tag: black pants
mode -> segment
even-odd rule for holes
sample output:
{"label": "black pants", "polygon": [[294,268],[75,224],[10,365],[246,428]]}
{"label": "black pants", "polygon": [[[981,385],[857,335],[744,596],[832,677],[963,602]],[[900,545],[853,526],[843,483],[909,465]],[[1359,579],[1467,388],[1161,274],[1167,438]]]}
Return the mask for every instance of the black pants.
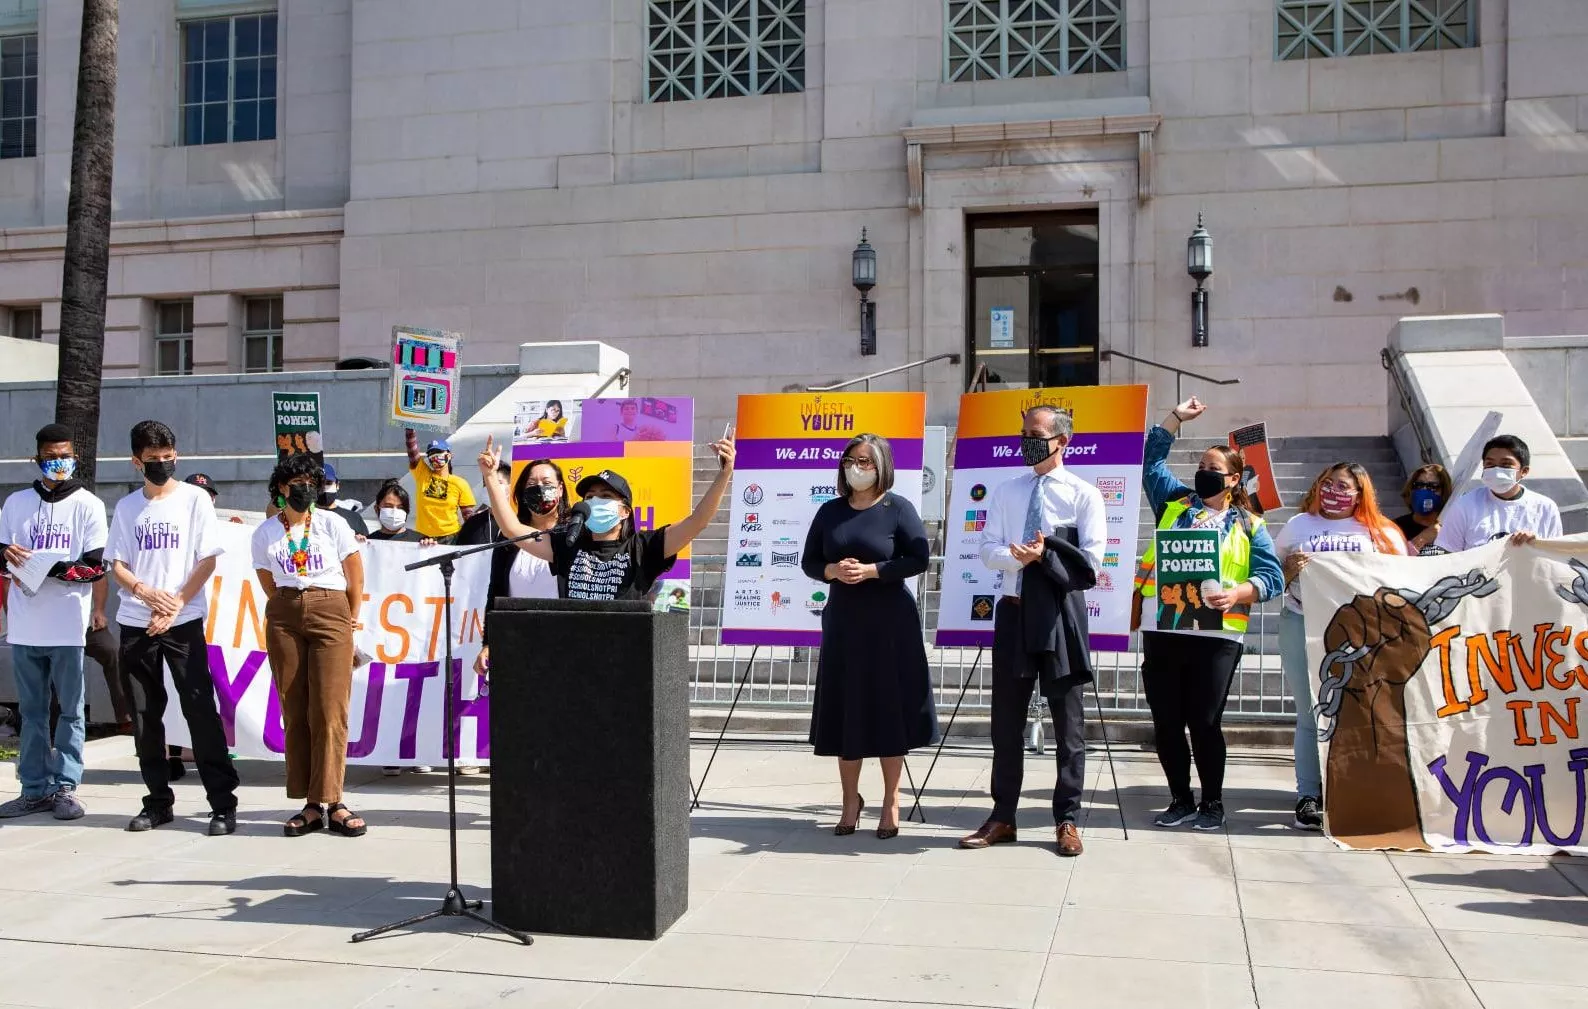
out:
{"label": "black pants", "polygon": [[210,672],[202,619],[171,627],[164,635],[149,636],[143,628],[122,626],[120,663],[124,688],[133,703],[135,743],[142,777],[148,790],[145,805],[153,809],[170,809],[175,801],[169,782],[169,760],[163,720],[168,700],[163,669],[170,667],[180,706],[191,735],[196,764],[213,812],[230,812],[236,810],[239,779],[228,753],[223,726],[218,711]]}
{"label": "black pants", "polygon": [[[991,790],[995,806],[990,819],[1014,826],[1022,789],[1027,715],[1032,694],[1038,681],[1022,675],[1029,662],[1020,641],[1017,604],[1007,598],[996,604],[993,653],[992,725],[993,759]],[[1084,684],[1078,681],[1047,702],[1053,722],[1057,777],[1052,802],[1055,823],[1077,820],[1085,784]]]}
{"label": "black pants", "polygon": [[1157,753],[1173,798],[1188,801],[1193,799],[1190,776],[1193,754],[1205,801],[1221,801],[1227,748],[1222,731],[1222,715],[1243,649],[1240,641],[1213,635],[1150,632],[1144,633],[1143,684],[1153,719]]}
{"label": "black pants", "polygon": [[100,665],[104,675],[116,722],[120,723],[132,720],[132,712],[119,673],[119,646],[115,637],[107,627],[99,630],[89,629],[85,641],[85,654]]}

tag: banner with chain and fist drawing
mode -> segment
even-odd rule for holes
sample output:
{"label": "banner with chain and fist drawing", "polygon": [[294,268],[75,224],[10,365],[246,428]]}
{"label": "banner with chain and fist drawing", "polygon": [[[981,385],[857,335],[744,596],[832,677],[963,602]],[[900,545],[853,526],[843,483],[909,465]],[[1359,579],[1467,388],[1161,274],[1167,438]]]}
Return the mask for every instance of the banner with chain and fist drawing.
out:
{"label": "banner with chain and fist drawing", "polygon": [[1580,709],[1588,690],[1588,538],[1570,538],[1519,547],[1502,540],[1469,552],[1428,557],[1336,553],[1315,555],[1300,576],[1306,621],[1307,651],[1324,766],[1326,830],[1343,847],[1543,854],[1559,851],[1588,855],[1584,834],[1588,802],[1588,746]]}

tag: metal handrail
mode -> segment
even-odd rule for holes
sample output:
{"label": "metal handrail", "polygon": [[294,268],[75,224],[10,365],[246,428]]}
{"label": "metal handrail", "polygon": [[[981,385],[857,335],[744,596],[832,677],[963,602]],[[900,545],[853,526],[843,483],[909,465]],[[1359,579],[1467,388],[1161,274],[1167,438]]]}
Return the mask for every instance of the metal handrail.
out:
{"label": "metal handrail", "polygon": [[1381,365],[1389,374],[1402,408],[1417,440],[1421,462],[1427,464],[1435,462],[1436,456],[1430,434],[1425,429],[1425,418],[1417,409],[1397,367],[1398,359],[1405,357],[1386,347],[1380,351]]}
{"label": "metal handrail", "polygon": [[986,392],[990,374],[989,365],[985,361],[979,363],[976,370],[967,386],[967,392]]}
{"label": "metal handrail", "polygon": [[1218,386],[1227,386],[1241,383],[1239,378],[1224,379],[1222,380],[1158,362],[1113,350],[1106,349],[1099,352],[1100,359],[1108,360],[1114,356],[1151,367],[1173,372],[1176,377],[1176,403],[1181,402],[1183,398],[1181,391],[1181,378],[1189,377]]}
{"label": "metal handrail", "polygon": [[594,399],[600,398],[603,392],[615,383],[618,383],[620,388],[627,389],[632,372],[630,368],[624,367],[619,369],[611,376],[587,398]]}
{"label": "metal handrail", "polygon": [[944,360],[956,365],[961,362],[961,355],[957,353],[944,353],[919,361],[913,362],[831,385],[819,387],[810,386],[806,389],[811,392],[830,392],[839,390],[864,383],[866,391],[870,391],[870,381],[917,368],[921,368],[929,364]]}

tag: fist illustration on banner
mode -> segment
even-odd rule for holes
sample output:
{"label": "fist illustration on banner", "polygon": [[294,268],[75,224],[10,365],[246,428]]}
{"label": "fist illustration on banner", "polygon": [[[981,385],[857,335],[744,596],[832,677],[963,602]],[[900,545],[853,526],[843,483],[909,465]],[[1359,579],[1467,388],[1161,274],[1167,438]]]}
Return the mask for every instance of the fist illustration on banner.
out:
{"label": "fist illustration on banner", "polygon": [[1359,595],[1335,612],[1324,633],[1325,664],[1320,671],[1320,725],[1335,707],[1328,751],[1326,788],[1329,832],[1339,836],[1380,835],[1377,843],[1394,847],[1423,844],[1407,740],[1405,690],[1430,653],[1432,633],[1423,612],[1400,592],[1381,587],[1371,597]]}

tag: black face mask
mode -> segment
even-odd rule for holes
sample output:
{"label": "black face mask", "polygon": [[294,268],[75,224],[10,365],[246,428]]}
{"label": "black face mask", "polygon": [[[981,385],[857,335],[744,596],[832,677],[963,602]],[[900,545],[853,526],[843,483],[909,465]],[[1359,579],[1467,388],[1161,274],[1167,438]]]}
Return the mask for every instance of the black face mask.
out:
{"label": "black face mask", "polygon": [[335,500],[335,495],[327,492],[321,492],[316,499],[318,506],[324,508],[330,508]]}
{"label": "black face mask", "polygon": [[1052,439],[1040,437],[1022,436],[1020,444],[1020,449],[1023,462],[1026,466],[1031,467],[1037,466],[1052,456],[1054,452],[1050,446]]}
{"label": "black face mask", "polygon": [[1226,480],[1228,475],[1213,471],[1200,469],[1195,473],[1194,484],[1194,489],[1197,496],[1205,500],[1216,496],[1226,490]]}
{"label": "black face mask", "polygon": [[540,514],[546,514],[555,509],[560,496],[554,491],[538,484],[530,484],[525,487],[520,497],[520,506],[528,511]]}
{"label": "black face mask", "polygon": [[298,512],[306,512],[315,502],[317,496],[315,488],[311,485],[301,484],[289,485],[286,497],[288,506]]}
{"label": "black face mask", "polygon": [[143,473],[147,481],[157,487],[163,486],[173,478],[175,474],[176,465],[174,461],[165,461],[144,461],[143,466]]}

